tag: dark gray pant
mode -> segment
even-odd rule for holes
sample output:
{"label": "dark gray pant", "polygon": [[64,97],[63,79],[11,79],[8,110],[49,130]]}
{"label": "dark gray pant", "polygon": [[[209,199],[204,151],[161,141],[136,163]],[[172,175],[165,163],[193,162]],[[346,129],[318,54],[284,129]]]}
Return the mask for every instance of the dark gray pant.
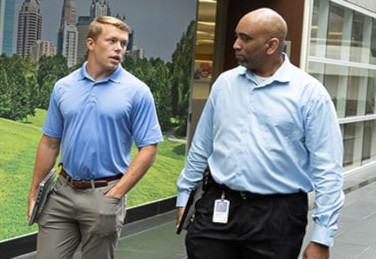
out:
{"label": "dark gray pant", "polygon": [[103,195],[116,184],[118,180],[112,181],[108,186],[95,188],[81,189],[77,189],[67,183],[66,179],[60,176],[54,190],[51,194],[42,213],[38,219],[39,229],[37,241],[37,259],[54,258],[72,258],[78,246],[81,243],[82,258],[93,259],[114,258],[114,251],[121,233],[126,211],[126,198],[118,199]]}
{"label": "dark gray pant", "polygon": [[212,186],[207,192],[202,199],[197,202],[196,209],[195,219],[188,229],[186,240],[187,251],[189,259],[292,259],[298,257],[305,232],[307,221],[308,202],[306,193],[299,193],[287,195],[273,195],[269,196],[258,195],[244,200],[239,194],[229,193],[225,192],[225,196],[230,202],[229,220],[227,224],[212,223],[214,200],[221,198],[222,190]]}

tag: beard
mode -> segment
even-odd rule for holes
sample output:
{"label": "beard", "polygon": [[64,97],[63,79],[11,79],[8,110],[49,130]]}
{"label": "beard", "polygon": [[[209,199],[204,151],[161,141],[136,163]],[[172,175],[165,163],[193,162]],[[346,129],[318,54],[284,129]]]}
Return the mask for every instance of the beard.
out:
{"label": "beard", "polygon": [[250,62],[246,59],[243,58],[241,59],[238,58],[237,60],[239,65],[243,66],[247,68],[250,68]]}

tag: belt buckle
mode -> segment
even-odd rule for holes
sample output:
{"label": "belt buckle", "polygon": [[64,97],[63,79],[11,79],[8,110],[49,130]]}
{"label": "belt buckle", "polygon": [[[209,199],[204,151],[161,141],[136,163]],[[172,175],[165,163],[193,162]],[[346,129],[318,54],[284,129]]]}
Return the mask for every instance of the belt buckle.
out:
{"label": "belt buckle", "polygon": [[247,196],[245,192],[241,191],[240,192],[240,197],[244,200],[248,199],[247,198]]}

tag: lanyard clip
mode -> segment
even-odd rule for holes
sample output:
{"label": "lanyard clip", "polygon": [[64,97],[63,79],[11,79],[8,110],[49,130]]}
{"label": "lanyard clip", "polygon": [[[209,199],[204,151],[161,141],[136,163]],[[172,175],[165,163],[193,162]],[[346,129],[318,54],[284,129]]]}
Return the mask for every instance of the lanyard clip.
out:
{"label": "lanyard clip", "polygon": [[223,201],[225,198],[225,193],[226,192],[222,191],[221,200]]}

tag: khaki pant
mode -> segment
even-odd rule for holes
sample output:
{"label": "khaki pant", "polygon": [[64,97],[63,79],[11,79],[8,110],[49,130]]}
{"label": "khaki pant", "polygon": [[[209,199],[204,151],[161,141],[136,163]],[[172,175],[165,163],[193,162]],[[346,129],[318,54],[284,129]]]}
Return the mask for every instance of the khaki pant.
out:
{"label": "khaki pant", "polygon": [[38,219],[39,229],[37,241],[37,259],[43,259],[52,258],[56,259],[61,258],[72,258],[78,246],[81,242],[82,259],[99,259],[114,258],[114,251],[121,233],[126,211],[126,198],[118,199],[104,195],[117,183],[117,180],[110,182],[108,186],[95,188],[81,189],[77,189],[67,183],[66,179],[60,176],[54,190],[51,194],[45,206],[44,210]]}

